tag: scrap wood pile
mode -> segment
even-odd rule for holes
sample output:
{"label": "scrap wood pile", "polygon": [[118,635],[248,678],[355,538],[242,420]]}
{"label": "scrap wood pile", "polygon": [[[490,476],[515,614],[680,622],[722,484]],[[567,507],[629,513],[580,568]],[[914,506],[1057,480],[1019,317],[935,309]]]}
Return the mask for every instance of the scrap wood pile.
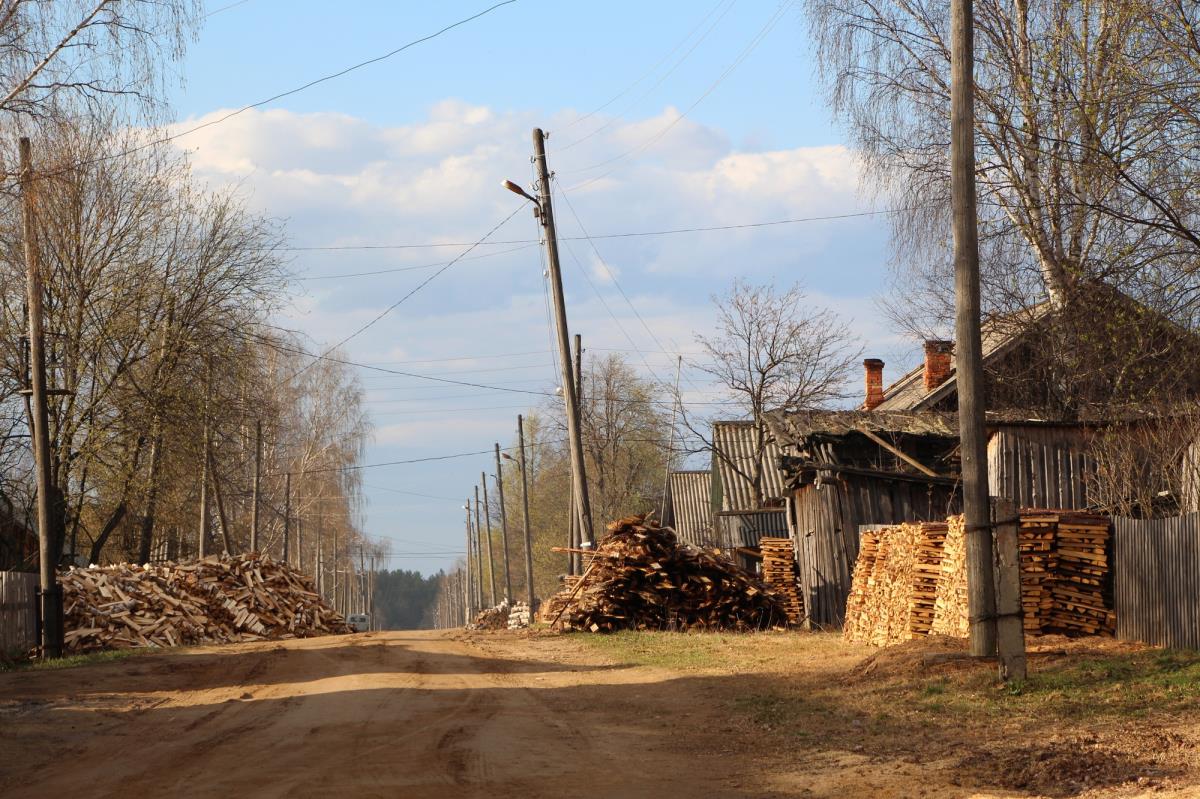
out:
{"label": "scrap wood pile", "polygon": [[[949,519],[947,524],[906,524],[863,532],[848,599],[844,634],[847,639],[881,646],[929,634],[967,637],[968,627],[965,527],[961,516]],[[1023,511],[1020,518],[1019,537],[1024,628],[1027,634],[1113,634],[1116,618],[1105,590],[1108,572],[1107,546],[1110,526],[1106,517],[1070,511]]]}
{"label": "scrap wood pile", "polygon": [[527,603],[519,601],[512,605],[507,620],[507,629],[519,629],[529,627],[531,623],[532,617],[530,608]]}
{"label": "scrap wood pile", "polygon": [[303,637],[350,632],[344,619],[317,594],[311,581],[285,564],[259,552],[233,556],[216,556],[185,563],[166,563],[144,566],[126,564],[70,570],[58,576],[63,592],[66,648],[72,652],[139,647],[157,647],[207,643],[226,643]]}
{"label": "scrap wood pile", "polygon": [[487,630],[501,630],[507,628],[510,614],[509,602],[504,599],[500,604],[479,611],[470,627],[474,629]]}
{"label": "scrap wood pile", "polygon": [[756,630],[787,625],[787,617],[782,601],[755,577],[718,554],[678,542],[675,533],[643,515],[627,517],[607,525],[609,535],[598,544],[591,563],[577,582],[546,603],[554,615],[544,610],[544,617],[552,622],[556,616],[563,629],[598,632],[625,629],[663,629]]}
{"label": "scrap wood pile", "polygon": [[759,544],[762,560],[762,574],[763,580],[782,602],[789,623],[793,625],[801,624],[805,617],[804,604],[799,581],[799,575],[791,539],[783,538],[764,537],[760,539]]}

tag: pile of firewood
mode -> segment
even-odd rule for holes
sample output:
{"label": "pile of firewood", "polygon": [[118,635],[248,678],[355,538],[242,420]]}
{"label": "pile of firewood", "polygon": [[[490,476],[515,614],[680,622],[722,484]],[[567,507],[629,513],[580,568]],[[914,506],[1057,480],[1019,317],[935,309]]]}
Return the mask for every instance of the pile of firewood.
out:
{"label": "pile of firewood", "polygon": [[783,538],[764,537],[760,539],[759,544],[762,560],[762,579],[784,604],[784,610],[791,625],[800,625],[805,617],[803,596],[800,588],[798,571],[791,539]]}
{"label": "pile of firewood", "polygon": [[508,629],[519,629],[529,627],[531,623],[532,617],[529,605],[524,602],[516,602],[512,606],[508,616],[507,625]]}
{"label": "pile of firewood", "polygon": [[[871,531],[864,530],[847,605],[844,635],[849,640],[885,645],[931,633],[965,638],[969,633],[966,574],[966,539],[961,515],[942,523],[905,524]],[[1115,629],[1115,615],[1107,595],[1109,523],[1105,517],[1070,511],[1023,511],[1019,521],[1020,577],[1024,627],[1026,634],[1112,634]]]}
{"label": "pile of firewood", "polygon": [[755,630],[786,626],[788,620],[783,603],[768,587],[715,551],[708,551],[678,542],[675,533],[644,516],[631,516],[608,524],[608,536],[598,544],[591,561],[578,581],[545,604],[554,611],[563,629],[598,632],[625,629],[662,629]]}
{"label": "pile of firewood", "polygon": [[239,642],[302,637],[351,632],[344,619],[317,594],[310,580],[283,563],[257,552],[232,557],[221,556],[185,563],[166,563],[143,566],[125,564],[69,570],[58,577],[63,589],[66,650],[73,652],[139,647],[161,647],[188,644]]}
{"label": "pile of firewood", "polygon": [[508,600],[503,600],[500,604],[479,611],[470,627],[474,629],[489,630],[501,630],[507,628],[510,611]]}

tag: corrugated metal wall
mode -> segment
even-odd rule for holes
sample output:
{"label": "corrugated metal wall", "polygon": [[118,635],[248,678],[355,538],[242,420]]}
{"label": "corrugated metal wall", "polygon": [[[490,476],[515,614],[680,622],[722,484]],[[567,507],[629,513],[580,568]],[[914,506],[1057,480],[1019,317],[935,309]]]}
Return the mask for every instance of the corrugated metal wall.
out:
{"label": "corrugated metal wall", "polygon": [[739,547],[758,547],[760,539],[764,536],[771,537],[786,537],[790,535],[787,522],[786,509],[780,508],[776,511],[762,511],[754,513],[723,515],[718,518],[718,524],[722,531],[720,546],[726,549],[733,549]]}
{"label": "corrugated metal wall", "polygon": [[[721,510],[728,511],[756,509],[753,485],[727,462],[726,458],[736,463],[743,473],[752,474],[755,449],[755,428],[752,422],[725,422],[713,422],[713,444],[725,457],[714,456],[714,462],[721,481]],[[761,485],[764,499],[782,498],[785,492],[780,464],[782,453],[779,445],[768,439],[763,452],[763,467]]]}
{"label": "corrugated metal wall", "polygon": [[1117,637],[1122,640],[1139,641],[1160,646],[1200,649],[1200,512],[1177,517],[1147,520],[1114,518],[1114,601],[1117,619]]}
{"label": "corrugated metal wall", "polygon": [[1000,428],[993,433],[988,442],[988,463],[989,491],[991,495],[1012,499],[1018,507],[1068,509],[1084,509],[1090,505],[1086,484],[1096,468],[1095,460],[1085,453],[1086,432],[1078,428],[1022,426]]}
{"label": "corrugated metal wall", "polygon": [[844,621],[846,600],[849,592],[853,565],[857,557],[860,525],[938,520],[959,511],[958,497],[951,487],[945,485],[844,474],[837,480],[818,487],[807,485],[795,491],[791,499],[795,521],[795,550],[806,609],[812,622],[823,627],[840,627]]}
{"label": "corrugated metal wall", "polygon": [[698,546],[708,545],[714,540],[711,491],[711,471],[675,471],[670,474],[669,483],[671,522],[680,539]]}

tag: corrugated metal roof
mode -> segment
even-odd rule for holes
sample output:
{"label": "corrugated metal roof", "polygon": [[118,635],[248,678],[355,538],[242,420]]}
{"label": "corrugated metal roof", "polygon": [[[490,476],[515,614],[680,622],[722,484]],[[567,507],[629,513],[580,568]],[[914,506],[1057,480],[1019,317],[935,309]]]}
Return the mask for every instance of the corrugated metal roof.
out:
{"label": "corrugated metal roof", "polygon": [[[927,409],[946,397],[956,390],[956,371],[952,368],[950,375],[945,381],[931,391],[926,390],[924,384],[924,365],[922,364],[885,389],[883,402],[876,406],[875,411],[914,411]],[[982,359],[984,363],[1007,352],[1018,343],[1021,333],[1027,330],[1030,324],[1043,318],[1051,309],[1050,302],[1043,302],[1017,314],[993,317],[985,321],[981,327]]]}
{"label": "corrugated metal roof", "polygon": [[[713,455],[721,485],[721,511],[748,510],[756,507],[753,485],[740,471],[750,475],[753,470],[755,455],[755,424],[748,421],[719,421],[713,423],[713,446],[721,453]],[[784,495],[784,483],[780,465],[782,452],[778,444],[769,435],[763,452],[761,489],[765,500],[782,499]],[[737,464],[737,470],[728,461]]]}
{"label": "corrugated metal roof", "polygon": [[711,487],[712,475],[710,470],[701,471],[674,471],[670,473],[668,484],[672,516],[674,528],[681,540],[697,545],[705,545],[713,536],[713,527]]}

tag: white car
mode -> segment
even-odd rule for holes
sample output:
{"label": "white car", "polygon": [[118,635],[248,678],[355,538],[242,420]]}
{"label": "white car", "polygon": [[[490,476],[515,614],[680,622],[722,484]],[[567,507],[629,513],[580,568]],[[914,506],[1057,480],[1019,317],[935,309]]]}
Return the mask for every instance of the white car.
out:
{"label": "white car", "polygon": [[370,618],[368,614],[350,614],[347,618],[347,622],[351,628],[357,632],[365,632],[370,630]]}

